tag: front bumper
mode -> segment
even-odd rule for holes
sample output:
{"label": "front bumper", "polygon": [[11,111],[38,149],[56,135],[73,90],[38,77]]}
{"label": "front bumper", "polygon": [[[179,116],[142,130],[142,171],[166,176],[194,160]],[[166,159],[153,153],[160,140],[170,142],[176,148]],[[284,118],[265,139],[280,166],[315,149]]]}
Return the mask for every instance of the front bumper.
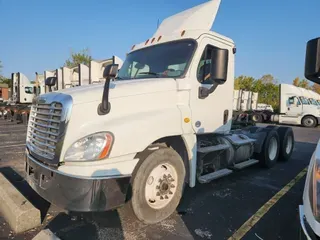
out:
{"label": "front bumper", "polygon": [[59,207],[67,210],[81,212],[100,211],[104,211],[117,208],[125,203],[126,196],[130,181],[130,177],[126,176],[116,176],[108,177],[90,178],[67,175],[62,173],[55,169],[52,169],[40,163],[27,153],[26,152],[25,164],[26,178],[29,185],[42,197],[51,203]]}
{"label": "front bumper", "polygon": [[299,207],[299,212],[300,224],[303,232],[307,240],[316,240],[320,239],[313,231],[309,224],[308,223],[305,216],[304,207],[305,206],[301,205]]}

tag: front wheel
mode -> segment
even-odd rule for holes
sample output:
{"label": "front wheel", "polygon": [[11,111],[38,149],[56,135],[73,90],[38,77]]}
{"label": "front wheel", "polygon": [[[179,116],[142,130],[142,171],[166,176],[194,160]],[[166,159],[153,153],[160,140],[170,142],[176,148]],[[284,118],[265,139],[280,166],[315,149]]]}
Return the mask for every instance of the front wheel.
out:
{"label": "front wheel", "polygon": [[317,121],[315,117],[311,116],[307,116],[302,119],[302,124],[304,127],[311,128],[315,128],[317,125]]}
{"label": "front wheel", "polygon": [[138,219],[147,224],[155,224],[169,217],[176,209],[182,196],[185,177],[185,167],[182,159],[177,152],[170,148],[160,148],[151,152],[143,161],[136,172],[134,176],[132,187],[132,195],[131,202],[133,210]]}

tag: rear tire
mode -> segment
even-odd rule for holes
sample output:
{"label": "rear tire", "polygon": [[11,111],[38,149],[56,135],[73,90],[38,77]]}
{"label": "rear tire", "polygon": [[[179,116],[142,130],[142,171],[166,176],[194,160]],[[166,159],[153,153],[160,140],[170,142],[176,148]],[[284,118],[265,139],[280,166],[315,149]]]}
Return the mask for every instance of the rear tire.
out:
{"label": "rear tire", "polygon": [[263,118],[262,114],[258,113],[254,113],[251,118],[252,121],[258,123],[262,123],[263,122]]}
{"label": "rear tire", "polygon": [[267,135],[264,141],[261,151],[257,156],[257,157],[259,161],[262,166],[268,168],[272,168],[276,163],[279,157],[280,143],[279,135],[278,135],[277,131],[271,129],[265,130],[266,131],[262,131],[267,133]]}
{"label": "rear tire", "polygon": [[174,150],[170,148],[160,148],[153,151],[147,155],[133,176],[132,193],[131,203],[133,211],[138,219],[146,224],[155,224],[169,217],[176,209],[182,196],[186,172],[183,161],[179,154]]}
{"label": "rear tire", "polygon": [[279,136],[280,140],[280,147],[279,160],[282,161],[288,161],[290,158],[292,154],[294,147],[295,142],[293,133],[292,128],[286,127],[279,127],[277,131],[278,131]]}
{"label": "rear tire", "polygon": [[316,127],[318,123],[317,124],[317,119],[315,117],[311,116],[307,116],[303,118],[302,121],[302,125],[305,127],[310,128],[314,128]]}

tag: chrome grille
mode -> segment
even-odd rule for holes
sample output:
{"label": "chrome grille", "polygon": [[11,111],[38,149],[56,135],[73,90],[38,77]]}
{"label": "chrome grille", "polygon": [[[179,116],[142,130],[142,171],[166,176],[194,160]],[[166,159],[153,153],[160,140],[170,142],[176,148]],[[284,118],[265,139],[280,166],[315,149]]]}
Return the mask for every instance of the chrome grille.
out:
{"label": "chrome grille", "polygon": [[54,160],[57,145],[59,141],[60,130],[63,110],[62,104],[57,102],[53,102],[49,104],[45,103],[35,103],[31,108],[28,130],[28,143],[30,150],[40,156],[50,160]]}

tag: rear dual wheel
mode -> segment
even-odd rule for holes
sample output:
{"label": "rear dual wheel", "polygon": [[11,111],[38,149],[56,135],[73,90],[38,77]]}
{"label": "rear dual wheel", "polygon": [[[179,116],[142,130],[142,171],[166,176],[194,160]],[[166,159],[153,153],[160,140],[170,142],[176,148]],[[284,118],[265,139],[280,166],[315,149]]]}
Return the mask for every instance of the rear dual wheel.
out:
{"label": "rear dual wheel", "polygon": [[292,154],[294,147],[294,137],[293,133],[292,128],[286,127],[269,126],[259,131],[268,133],[265,139],[260,153],[257,157],[259,160],[261,165],[265,167],[270,168],[274,166],[278,160],[281,161],[288,161]]}

